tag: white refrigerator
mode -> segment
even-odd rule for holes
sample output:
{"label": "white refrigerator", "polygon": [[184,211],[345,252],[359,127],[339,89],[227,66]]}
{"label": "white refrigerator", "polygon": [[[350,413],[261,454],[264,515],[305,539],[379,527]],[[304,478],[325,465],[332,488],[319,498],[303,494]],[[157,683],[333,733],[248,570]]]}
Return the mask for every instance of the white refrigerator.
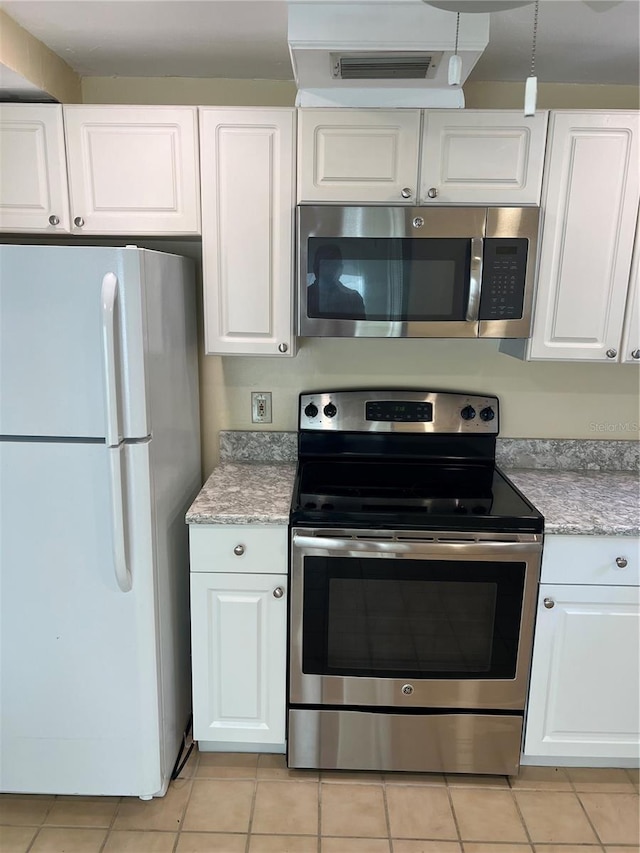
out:
{"label": "white refrigerator", "polygon": [[135,248],[1,245],[0,262],[0,792],[104,795],[162,796],[166,790],[190,713],[190,658],[188,598],[188,542],[184,514],[201,484],[194,273],[189,259]]}

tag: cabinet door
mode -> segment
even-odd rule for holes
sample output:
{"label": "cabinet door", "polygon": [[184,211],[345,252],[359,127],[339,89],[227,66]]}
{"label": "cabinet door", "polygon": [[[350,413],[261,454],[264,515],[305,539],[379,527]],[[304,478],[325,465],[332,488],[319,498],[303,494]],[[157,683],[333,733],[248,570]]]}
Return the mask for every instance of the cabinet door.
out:
{"label": "cabinet door", "polygon": [[1,104],[0,109],[0,230],[16,232],[23,231],[45,233],[68,232],[70,228],[62,112],[61,105]]}
{"label": "cabinet door", "polygon": [[215,109],[201,108],[201,127],[204,304],[205,308],[205,345],[207,353],[285,355],[295,355],[293,331],[293,259],[294,155],[295,110]]}
{"label": "cabinet door", "polygon": [[640,216],[639,216],[636,233],[635,246],[630,278],[620,358],[621,362],[640,364]]}
{"label": "cabinet door", "polygon": [[405,204],[415,204],[417,196],[417,177],[420,116],[420,110],[304,109],[299,111],[298,198],[299,202],[333,202]]}
{"label": "cabinet door", "polygon": [[637,113],[585,114],[568,112],[553,115],[549,155],[546,166],[543,220],[536,303],[530,354],[532,359],[618,361],[630,272],[639,196],[639,117]]}
{"label": "cabinet door", "polygon": [[285,744],[286,601],[286,575],[213,573],[191,574],[191,606],[193,709],[194,738],[206,742],[259,744]]}
{"label": "cabinet door", "polygon": [[73,233],[104,234],[194,235],[200,233],[197,111],[195,107],[134,107],[73,105],[64,107],[64,116]]}
{"label": "cabinet door", "polygon": [[548,585],[543,584],[540,589],[524,750],[526,755],[613,759],[637,757],[640,740],[640,678],[640,612],[637,587]]}
{"label": "cabinet door", "polygon": [[425,115],[421,159],[420,204],[511,204],[516,205],[539,204],[541,188],[547,125],[547,112],[541,112],[527,119],[517,111],[480,111],[426,110]]}

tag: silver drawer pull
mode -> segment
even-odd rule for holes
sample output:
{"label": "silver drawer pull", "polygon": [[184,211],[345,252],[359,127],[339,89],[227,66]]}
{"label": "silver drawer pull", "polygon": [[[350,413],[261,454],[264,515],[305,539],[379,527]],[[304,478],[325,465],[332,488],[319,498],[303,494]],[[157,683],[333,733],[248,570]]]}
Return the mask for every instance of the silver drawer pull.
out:
{"label": "silver drawer pull", "polygon": [[236,556],[242,556],[245,552],[245,546],[241,544],[239,544],[234,547],[233,551]]}
{"label": "silver drawer pull", "polygon": [[616,563],[618,567],[623,569],[627,567],[628,563],[627,559],[621,556],[616,558]]}
{"label": "silver drawer pull", "polygon": [[551,598],[548,597],[543,600],[544,607],[548,609],[552,609],[555,605],[555,601]]}
{"label": "silver drawer pull", "polygon": [[273,591],[273,597],[277,599],[281,599],[284,595],[284,589],[281,587],[276,587]]}

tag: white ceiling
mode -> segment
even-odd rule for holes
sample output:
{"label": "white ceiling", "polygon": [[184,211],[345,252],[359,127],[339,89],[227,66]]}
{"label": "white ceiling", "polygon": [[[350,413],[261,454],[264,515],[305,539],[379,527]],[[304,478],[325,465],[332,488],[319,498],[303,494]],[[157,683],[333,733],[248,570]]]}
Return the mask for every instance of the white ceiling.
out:
{"label": "white ceiling", "polygon": [[[288,80],[293,78],[287,43],[287,3],[280,0],[2,0],[0,8],[49,47],[82,76],[162,76]],[[640,0],[588,4],[582,0],[540,0],[536,71],[539,81],[639,85]],[[491,13],[490,43],[468,80],[521,81],[529,74],[534,5]],[[368,0],[373,16],[378,0]]]}

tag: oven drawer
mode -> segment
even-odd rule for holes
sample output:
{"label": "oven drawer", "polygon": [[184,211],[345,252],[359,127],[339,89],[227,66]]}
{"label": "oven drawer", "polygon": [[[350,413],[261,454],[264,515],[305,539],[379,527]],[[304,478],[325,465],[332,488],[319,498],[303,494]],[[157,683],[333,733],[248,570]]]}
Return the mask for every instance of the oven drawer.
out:
{"label": "oven drawer", "polygon": [[203,525],[193,524],[189,526],[191,572],[227,572],[287,574],[287,567],[288,534],[286,526],[243,525]]}
{"label": "oven drawer", "polygon": [[291,708],[289,712],[288,767],[352,770],[503,774],[512,775],[518,772],[522,733],[523,719],[520,715],[474,714],[399,714],[344,710]]}

